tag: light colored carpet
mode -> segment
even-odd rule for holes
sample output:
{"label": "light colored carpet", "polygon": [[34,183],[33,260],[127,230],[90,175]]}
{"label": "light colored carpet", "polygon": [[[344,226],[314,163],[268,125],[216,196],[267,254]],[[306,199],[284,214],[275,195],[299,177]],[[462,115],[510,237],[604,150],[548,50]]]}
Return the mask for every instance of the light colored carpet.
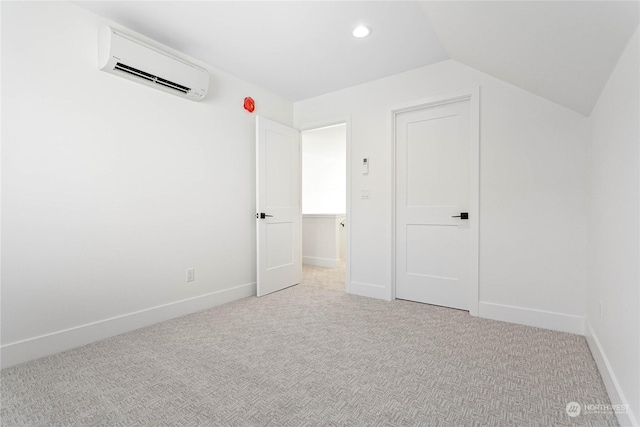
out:
{"label": "light colored carpet", "polygon": [[250,426],[456,426],[479,425],[513,426],[618,425],[612,414],[589,414],[570,419],[565,410],[567,403],[610,403],[584,337],[471,317],[465,312],[403,301],[387,302],[349,295],[306,283],[260,298],[248,298],[1,371],[1,426]]}
{"label": "light colored carpet", "polygon": [[298,286],[313,287],[325,290],[329,290],[341,292],[345,292],[346,266],[344,259],[338,268],[327,268],[310,265],[303,265],[303,270],[302,283]]}

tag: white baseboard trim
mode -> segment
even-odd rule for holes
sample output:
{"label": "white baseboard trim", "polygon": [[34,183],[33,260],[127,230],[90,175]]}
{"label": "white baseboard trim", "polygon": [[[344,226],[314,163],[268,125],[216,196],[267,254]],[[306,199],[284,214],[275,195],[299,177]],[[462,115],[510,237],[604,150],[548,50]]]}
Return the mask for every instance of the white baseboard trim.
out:
{"label": "white baseboard trim", "polygon": [[74,348],[117,335],[157,323],[196,312],[239,299],[256,295],[256,283],[254,282],[159,306],[122,315],[24,340],[6,344],[0,347],[1,359],[1,367],[4,368]]}
{"label": "white baseboard trim", "polygon": [[527,308],[484,302],[479,302],[479,317],[536,327],[570,333],[584,335],[584,316],[579,316]]}
{"label": "white baseboard trim", "polygon": [[[594,330],[587,318],[585,321],[586,332],[585,337],[604,383],[612,404],[628,405],[629,403],[620,387],[619,383],[606,355]],[[626,413],[616,413],[620,426],[640,426],[637,415],[634,415],[630,406],[626,406],[629,408]]]}
{"label": "white baseboard trim", "polygon": [[350,295],[351,294],[373,298],[387,300],[389,300],[389,290],[384,286],[351,281],[349,291]]}
{"label": "white baseboard trim", "polygon": [[332,268],[336,268],[340,266],[340,259],[329,259],[317,257],[310,257],[302,256],[302,263],[308,265],[313,265],[323,267]]}

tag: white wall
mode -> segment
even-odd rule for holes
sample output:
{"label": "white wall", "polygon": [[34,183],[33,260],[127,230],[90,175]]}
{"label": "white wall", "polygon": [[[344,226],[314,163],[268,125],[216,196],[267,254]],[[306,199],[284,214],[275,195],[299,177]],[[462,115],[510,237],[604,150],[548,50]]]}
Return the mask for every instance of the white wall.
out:
{"label": "white wall", "polygon": [[[68,2],[2,2],[2,353],[5,366],[255,293],[255,116],[242,109],[242,99],[250,95],[257,101],[256,113],[291,126],[293,112],[291,103],[210,67],[211,91],[204,102],[191,102],[97,70],[97,31],[106,21]],[[185,268],[194,267],[196,280],[185,284]]]}
{"label": "white wall", "polygon": [[[392,106],[418,99],[480,86],[481,189],[480,194],[480,315],[505,320],[579,333],[583,332],[586,243],[586,148],[589,131],[587,120],[584,116],[451,60],[300,102],[294,104],[295,126],[304,128],[309,124],[340,117],[351,117],[351,245],[351,292],[373,296],[387,295],[391,284],[391,205],[391,163],[390,110]],[[359,174],[362,157],[370,157],[370,173],[366,175]],[[359,199],[362,188],[370,188],[370,200]]]}
{"label": "white wall", "polygon": [[340,224],[345,219],[345,215],[337,214],[303,214],[302,223],[302,260],[303,264],[313,265],[330,268],[336,268],[340,266],[340,261],[344,256],[344,235],[343,228]]}
{"label": "white wall", "polygon": [[315,214],[346,213],[346,125],[344,124],[302,132],[302,214]]}
{"label": "white wall", "polygon": [[[590,149],[589,225],[588,260],[587,331],[589,342],[613,402],[631,405],[628,417],[619,416],[622,425],[638,425],[640,421],[640,211],[639,203],[640,195],[640,95],[639,80],[640,72],[639,57],[640,47],[637,29],[603,91],[590,118],[592,133]],[[600,302],[604,310],[600,320]]]}

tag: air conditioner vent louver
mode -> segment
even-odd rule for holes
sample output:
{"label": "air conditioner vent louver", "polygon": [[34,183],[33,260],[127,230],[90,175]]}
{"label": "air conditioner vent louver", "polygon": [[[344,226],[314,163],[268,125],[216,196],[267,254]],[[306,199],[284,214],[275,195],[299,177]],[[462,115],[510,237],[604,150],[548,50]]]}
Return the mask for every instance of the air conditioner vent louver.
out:
{"label": "air conditioner vent louver", "polygon": [[137,69],[118,62],[113,69],[128,73],[147,80],[181,92],[187,94],[192,90],[189,88],[170,81],[153,75]]}
{"label": "air conditioner vent louver", "polygon": [[167,48],[157,44],[151,45],[131,36],[105,25],[100,32],[99,39],[99,69],[103,71],[146,86],[194,101],[200,101],[204,99],[209,89],[209,76],[206,69],[169,52]]}

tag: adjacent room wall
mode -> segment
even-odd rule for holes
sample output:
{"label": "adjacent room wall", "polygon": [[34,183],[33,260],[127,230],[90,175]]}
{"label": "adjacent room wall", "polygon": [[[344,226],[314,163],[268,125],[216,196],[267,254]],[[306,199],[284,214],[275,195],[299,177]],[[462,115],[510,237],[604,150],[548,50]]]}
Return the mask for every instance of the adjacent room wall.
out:
{"label": "adjacent room wall", "polygon": [[346,124],[301,132],[302,150],[302,214],[333,214],[346,212]]}
{"label": "adjacent room wall", "polygon": [[[480,316],[578,333],[584,332],[586,252],[586,146],[589,133],[588,120],[582,115],[456,62],[451,60],[299,102],[294,105],[295,125],[300,128],[337,117],[351,117],[351,292],[380,298],[390,295],[392,260],[392,176],[391,107],[423,98],[480,86],[480,142],[481,148],[480,205]],[[362,175],[360,163],[365,156],[370,159],[369,175]],[[360,189],[370,189],[370,199],[360,199]]]}
{"label": "adjacent room wall", "polygon": [[345,215],[341,214],[303,214],[302,219],[302,264],[313,265],[329,268],[336,268],[340,266],[340,262],[344,257],[344,229],[341,224],[345,219]]}
{"label": "adjacent room wall", "polygon": [[639,59],[640,45],[637,29],[603,91],[590,118],[592,134],[590,146],[589,223],[587,314],[587,334],[592,351],[597,362],[613,403],[630,405],[629,413],[618,415],[622,425],[638,425],[640,421],[640,247],[640,93],[639,82],[640,70]]}
{"label": "adjacent room wall", "polygon": [[[2,365],[7,366],[255,293],[255,116],[242,109],[243,98],[250,95],[257,101],[256,113],[291,126],[293,113],[291,103],[210,67],[211,91],[202,103],[191,102],[97,70],[97,31],[107,21],[69,2],[2,2]],[[185,269],[195,267],[195,282],[185,283]]]}

